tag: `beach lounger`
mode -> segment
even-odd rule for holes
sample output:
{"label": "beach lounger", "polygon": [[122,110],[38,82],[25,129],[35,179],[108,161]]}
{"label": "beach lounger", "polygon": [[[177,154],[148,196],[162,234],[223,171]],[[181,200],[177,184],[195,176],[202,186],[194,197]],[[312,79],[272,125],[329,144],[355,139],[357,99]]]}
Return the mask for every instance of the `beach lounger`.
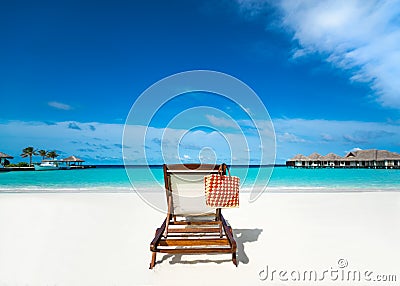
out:
{"label": "beach lounger", "polygon": [[205,202],[204,180],[204,176],[213,173],[218,173],[219,165],[201,164],[184,164],[164,165],[164,174],[165,186],[168,208],[167,216],[160,228],[157,228],[155,236],[150,245],[150,249],[152,253],[152,257],[150,265],[151,270],[155,265],[157,252],[172,254],[220,254],[224,253],[231,254],[234,265],[237,266],[236,252],[237,246],[233,237],[232,228],[228,225],[221,212],[221,208],[212,208],[207,206]]}

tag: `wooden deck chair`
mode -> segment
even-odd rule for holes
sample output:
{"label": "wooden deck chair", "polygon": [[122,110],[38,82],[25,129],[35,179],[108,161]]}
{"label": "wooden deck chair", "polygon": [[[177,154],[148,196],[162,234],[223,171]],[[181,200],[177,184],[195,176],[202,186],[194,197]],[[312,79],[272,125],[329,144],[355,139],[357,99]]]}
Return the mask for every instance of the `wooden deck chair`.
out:
{"label": "wooden deck chair", "polygon": [[167,216],[160,228],[157,228],[155,236],[150,245],[150,249],[152,253],[152,257],[150,265],[150,270],[155,266],[157,252],[173,254],[216,254],[227,253],[232,255],[232,260],[235,266],[237,266],[236,252],[237,248],[236,243],[233,237],[232,229],[227,223],[222,215],[220,208],[212,208],[207,206],[205,202],[204,176],[213,173],[218,173],[219,165],[201,164],[184,164],[164,165],[164,173],[165,187],[168,206]]}

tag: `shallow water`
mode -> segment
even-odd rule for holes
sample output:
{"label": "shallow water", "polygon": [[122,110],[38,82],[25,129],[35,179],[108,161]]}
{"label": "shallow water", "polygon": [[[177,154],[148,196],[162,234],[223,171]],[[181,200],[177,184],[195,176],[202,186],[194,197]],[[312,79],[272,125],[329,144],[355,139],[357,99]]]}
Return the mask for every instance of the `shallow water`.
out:
{"label": "shallow water", "polygon": [[[128,169],[129,177],[124,167],[108,167],[102,168],[75,170],[12,172],[0,173],[0,192],[24,192],[41,191],[64,192],[130,192],[136,189],[163,190],[163,171],[161,167],[137,167]],[[232,167],[231,174],[240,177],[243,191],[268,186],[266,190],[275,191],[283,190],[290,191],[319,191],[323,190],[332,191],[338,190],[367,191],[395,191],[400,190],[400,170],[370,169],[298,169],[282,167],[269,168],[271,167],[254,168]],[[268,181],[271,171],[273,176]]]}

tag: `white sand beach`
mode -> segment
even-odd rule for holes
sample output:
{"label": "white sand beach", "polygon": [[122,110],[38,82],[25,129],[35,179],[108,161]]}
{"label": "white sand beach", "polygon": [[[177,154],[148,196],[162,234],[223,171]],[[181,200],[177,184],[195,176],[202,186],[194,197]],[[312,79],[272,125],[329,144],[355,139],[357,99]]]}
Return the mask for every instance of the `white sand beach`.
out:
{"label": "white sand beach", "polygon": [[[0,285],[97,285],[315,285],[398,285],[400,278],[400,192],[377,192],[353,193],[265,193],[254,203],[248,203],[246,194],[241,194],[241,208],[224,210],[223,214],[233,228],[238,246],[238,267],[233,266],[229,255],[166,255],[158,254],[156,267],[152,270],[148,269],[151,257],[149,246],[155,231],[163,221],[164,215],[149,207],[134,193],[102,193],[0,194]],[[326,272],[340,269],[373,273],[357,282],[349,282]],[[320,281],[293,281],[298,273],[312,270],[319,273]],[[397,282],[378,282],[373,280],[390,277],[377,274],[396,275]]]}

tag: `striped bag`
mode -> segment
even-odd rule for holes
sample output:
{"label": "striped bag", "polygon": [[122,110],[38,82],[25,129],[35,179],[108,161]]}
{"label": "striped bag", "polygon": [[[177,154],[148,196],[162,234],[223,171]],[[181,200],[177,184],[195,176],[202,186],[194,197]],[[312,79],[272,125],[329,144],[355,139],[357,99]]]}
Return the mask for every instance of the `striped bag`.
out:
{"label": "striped bag", "polygon": [[[239,193],[240,179],[235,176],[231,176],[228,168],[228,175],[222,175],[222,169],[220,168],[219,174],[212,174],[205,176],[204,180],[205,182],[205,191],[206,205],[211,207],[222,208],[230,208],[239,207]],[[226,165],[224,164],[220,166]]]}

